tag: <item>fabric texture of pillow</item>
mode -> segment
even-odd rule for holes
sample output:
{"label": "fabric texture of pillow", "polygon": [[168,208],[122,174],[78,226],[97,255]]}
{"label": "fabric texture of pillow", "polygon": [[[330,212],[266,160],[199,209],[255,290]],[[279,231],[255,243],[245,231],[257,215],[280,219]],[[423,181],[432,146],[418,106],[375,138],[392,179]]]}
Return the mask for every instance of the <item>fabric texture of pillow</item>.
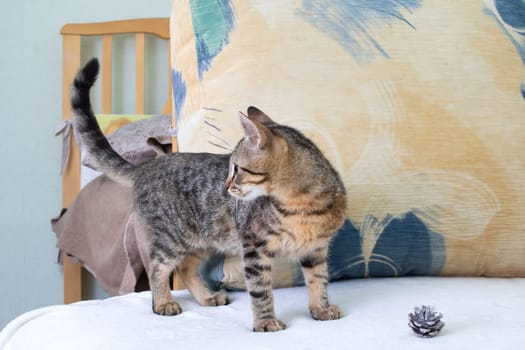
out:
{"label": "fabric texture of pillow", "polygon": [[[330,272],[333,279],[356,277],[414,275],[525,276],[525,101],[525,45],[521,34],[525,24],[525,5],[522,1],[498,0],[447,2],[442,1],[290,0],[270,2],[231,0],[173,0],[172,27],[172,77],[175,118],[177,122],[179,151],[228,153],[242,136],[237,112],[255,104],[278,122],[295,126],[316,142],[342,175],[348,191],[348,219],[333,242],[330,254]],[[300,278],[287,273],[286,279],[298,282]],[[295,271],[295,263],[288,263],[289,271]]]}

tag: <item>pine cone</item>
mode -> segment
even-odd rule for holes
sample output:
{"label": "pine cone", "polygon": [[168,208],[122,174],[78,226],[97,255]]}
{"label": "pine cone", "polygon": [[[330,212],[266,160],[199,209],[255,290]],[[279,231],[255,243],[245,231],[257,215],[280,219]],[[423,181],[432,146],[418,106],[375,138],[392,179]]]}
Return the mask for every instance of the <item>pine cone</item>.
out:
{"label": "pine cone", "polygon": [[414,312],[409,314],[409,325],[414,332],[419,336],[428,338],[433,337],[439,333],[444,326],[444,324],[441,320],[443,315],[439,312],[436,311],[434,307],[430,306],[424,306],[420,307],[415,307]]}

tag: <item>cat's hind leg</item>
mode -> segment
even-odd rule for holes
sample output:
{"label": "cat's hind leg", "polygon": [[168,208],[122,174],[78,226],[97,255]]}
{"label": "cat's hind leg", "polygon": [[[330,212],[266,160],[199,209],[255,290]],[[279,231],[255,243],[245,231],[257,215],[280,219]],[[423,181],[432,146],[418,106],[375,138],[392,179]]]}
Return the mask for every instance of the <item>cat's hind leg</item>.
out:
{"label": "cat's hind leg", "polygon": [[220,292],[214,293],[206,286],[199,274],[199,268],[201,263],[202,257],[200,254],[194,253],[196,254],[188,254],[177,269],[180,276],[185,285],[200,305],[205,306],[219,306],[229,304],[229,300],[228,296]]}
{"label": "cat's hind leg", "polygon": [[156,256],[151,259],[149,274],[150,287],[152,291],[152,305],[153,311],[157,314],[170,316],[180,314],[182,310],[179,304],[172,298],[170,286],[170,276],[182,259],[179,258],[167,259]]}

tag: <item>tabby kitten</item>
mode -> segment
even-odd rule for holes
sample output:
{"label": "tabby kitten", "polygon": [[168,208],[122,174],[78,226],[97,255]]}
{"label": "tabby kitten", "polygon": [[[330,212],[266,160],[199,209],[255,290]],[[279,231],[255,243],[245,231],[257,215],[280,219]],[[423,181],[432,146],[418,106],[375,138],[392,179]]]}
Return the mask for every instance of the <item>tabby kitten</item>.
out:
{"label": "tabby kitten", "polygon": [[82,144],[95,158],[103,172],[115,180],[134,188],[135,198],[135,211],[150,238],[150,263],[147,268],[152,292],[154,313],[173,316],[181,312],[180,305],[171,298],[169,276],[175,269],[199,304],[212,306],[229,304],[226,294],[211,292],[199,276],[199,266],[202,258],[214,252],[243,256],[245,278],[252,305],[254,320],[254,331],[277,331],[285,328],[285,324],[275,317],[271,280],[272,258],[278,254],[299,258],[309,291],[309,307],[312,317],[319,320],[330,320],[342,317],[339,308],[329,303],[327,293],[328,274],[326,261],[329,241],[345,219],[346,195],[343,184],[338,174],[314,144],[295,129],[276,123],[255,107],[248,108],[247,115],[239,114],[245,135],[230,155],[195,153],[173,153],[136,166],[127,162],[113,150],[101,132],[91,108],[89,92],[97,77],[99,66],[97,59],[92,59],[77,75],[73,83],[71,101],[74,113],[74,125]]}

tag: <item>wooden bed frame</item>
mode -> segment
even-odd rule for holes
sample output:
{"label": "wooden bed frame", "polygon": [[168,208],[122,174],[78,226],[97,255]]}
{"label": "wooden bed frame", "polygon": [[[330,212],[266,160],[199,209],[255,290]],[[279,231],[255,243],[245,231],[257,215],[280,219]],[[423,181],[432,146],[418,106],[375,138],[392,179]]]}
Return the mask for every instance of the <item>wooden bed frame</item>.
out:
{"label": "wooden bed frame", "polygon": [[[102,38],[101,76],[101,114],[112,114],[112,72],[113,36],[119,34],[135,34],[135,114],[145,114],[145,47],[146,33],[167,40],[169,46],[170,33],[169,18],[148,18],[94,23],[68,24],[62,27],[61,32],[63,42],[62,107],[63,120],[69,120],[72,114],[70,103],[70,86],[81,64],[81,38],[88,36],[98,36]],[[72,137],[70,157],[63,174],[63,207],[67,208],[72,202],[80,191],[80,151]],[[64,285],[64,303],[68,304],[82,299],[82,281],[81,276],[82,266],[66,257],[63,261]],[[171,114],[172,107],[171,80],[171,74],[168,70],[168,100],[160,112],[164,114]],[[179,278],[174,278],[174,289],[181,289]],[[168,67],[170,67],[170,52],[168,48]],[[173,142],[174,151],[176,151],[177,143]]]}

